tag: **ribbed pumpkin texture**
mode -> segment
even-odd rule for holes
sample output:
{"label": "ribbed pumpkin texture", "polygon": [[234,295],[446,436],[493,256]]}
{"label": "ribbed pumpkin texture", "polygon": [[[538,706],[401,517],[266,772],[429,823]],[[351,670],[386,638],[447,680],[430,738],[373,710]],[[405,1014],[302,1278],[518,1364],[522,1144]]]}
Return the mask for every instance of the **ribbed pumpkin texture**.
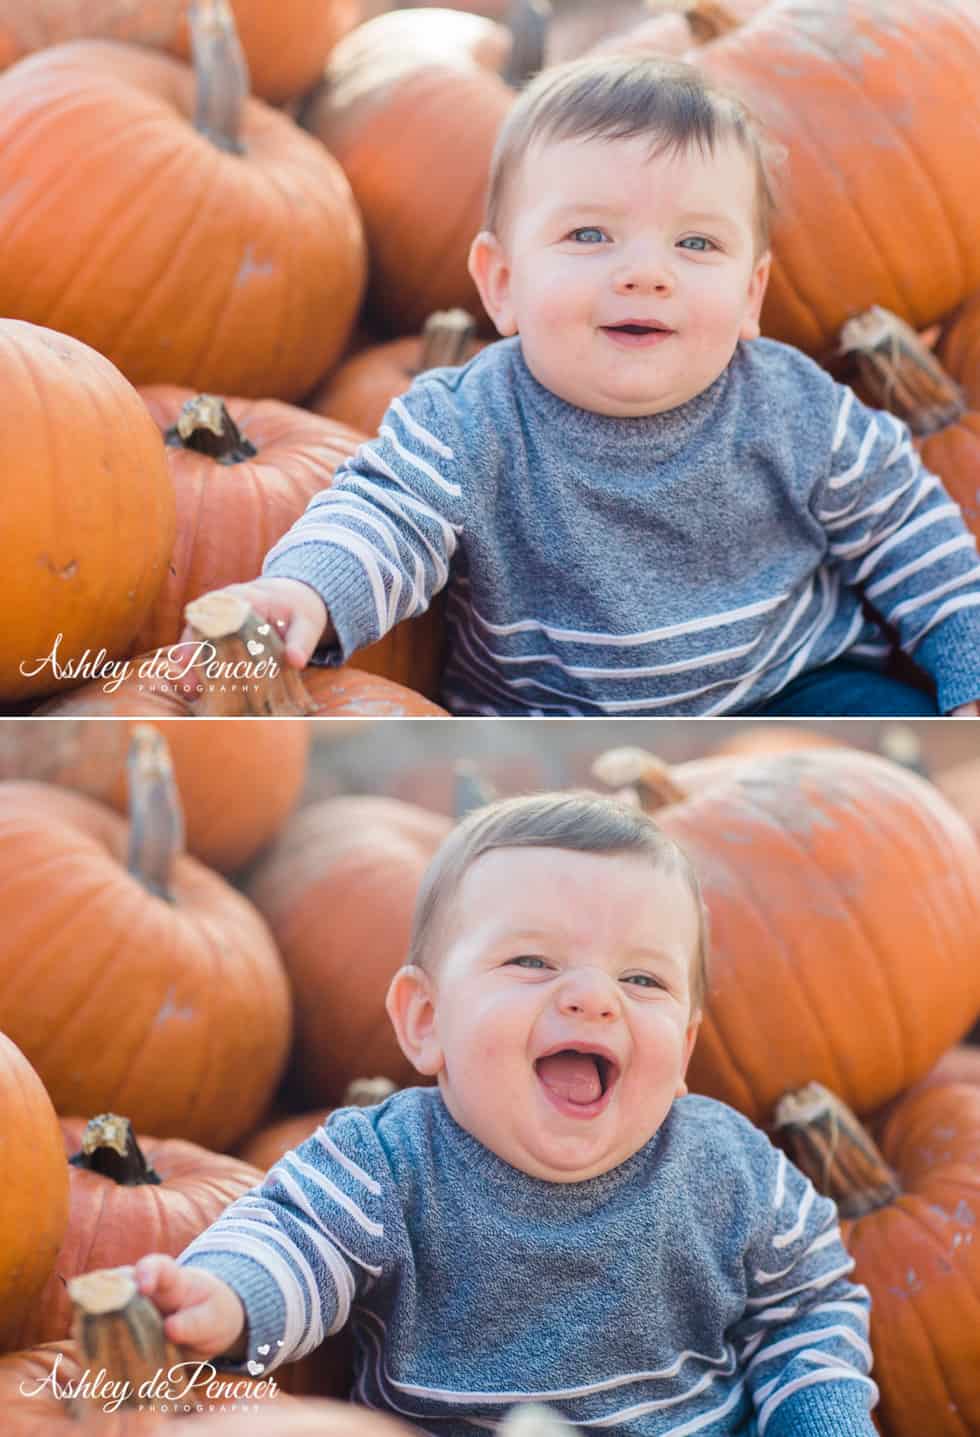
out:
{"label": "ribbed pumpkin texture", "polygon": [[[163,49],[186,61],[190,52],[186,17],[190,0],[28,0],[0,0],[0,69],[30,52],[79,38],[98,37]],[[280,0],[273,6],[266,0],[229,0],[247,59],[254,94],[275,103],[301,94],[314,83],[333,44],[359,21],[359,0]]]}
{"label": "ribbed pumpkin texture", "polygon": [[287,117],[260,102],[245,99],[237,128],[243,153],[230,153],[194,129],[196,80],[190,66],[145,48],[95,41],[79,41],[39,52],[0,75],[0,191],[8,198],[0,220],[0,305],[4,313],[71,333],[105,354],[134,384],[171,383],[221,393],[297,400],[340,358],[358,310],[366,266],[361,220],[343,172],[329,154]]}
{"label": "ribbed pumpkin texture", "polygon": [[55,1110],[41,1080],[19,1048],[0,1031],[0,1353],[16,1345],[21,1326],[34,1311],[38,1296],[50,1275],[67,1226],[69,1207],[68,1177]]}
{"label": "ribbed pumpkin texture", "polygon": [[0,807],[0,990],[3,1027],[37,1068],[59,1113],[123,1111],[138,1130],[224,1148],[253,1127],[266,1109],[285,1062],[290,1037],[290,1001],[285,977],[269,931],[247,899],[190,856],[176,855],[166,897],[149,890],[146,880],[126,870],[131,827],[117,813],[79,794],[42,784],[11,782],[3,786]]}
{"label": "ribbed pumpkin texture", "polygon": [[406,957],[416,891],[425,866],[452,825],[448,818],[387,798],[359,796],[328,799],[305,807],[286,825],[274,846],[250,876],[247,892],[269,923],[288,973],[295,1001],[296,1026],[291,1077],[308,1106],[338,1104],[350,1080],[363,1075],[387,1077],[400,1086],[422,1081],[398,1046],[383,1004],[390,978]]}
{"label": "ribbed pumpkin texture", "polygon": [[0,702],[49,694],[64,686],[47,659],[57,645],[57,662],[63,667],[105,649],[111,658],[123,654],[145,620],[163,580],[175,533],[175,506],[161,437],[137,394],[108,360],[78,340],[38,325],[7,319],[0,320],[0,470],[4,477],[4,620],[0,628]]}
{"label": "ribbed pumpkin texture", "polygon": [[[173,764],[184,815],[187,850],[207,865],[227,874],[244,865],[273,838],[296,803],[305,779],[311,734],[305,721],[274,724],[267,721],[224,720],[219,731],[211,725],[190,725],[163,719],[156,725],[164,736]],[[0,720],[0,779],[30,779],[73,789],[112,806],[123,815],[127,810],[126,754],[134,721],[107,722],[64,718],[55,724],[25,724],[16,720]]]}

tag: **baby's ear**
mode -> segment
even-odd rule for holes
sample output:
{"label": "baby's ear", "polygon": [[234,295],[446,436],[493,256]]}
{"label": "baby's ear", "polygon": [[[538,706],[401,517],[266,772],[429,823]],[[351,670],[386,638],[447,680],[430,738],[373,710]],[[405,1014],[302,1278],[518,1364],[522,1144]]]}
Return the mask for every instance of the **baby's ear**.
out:
{"label": "baby's ear", "polygon": [[761,310],[771,270],[771,253],[767,250],[755,264],[748,288],[747,301],[739,334],[740,339],[749,340],[759,338],[761,333],[760,322]]}
{"label": "baby's ear", "polygon": [[430,975],[418,965],[405,965],[397,971],[391,981],[386,998],[386,1010],[392,1023],[399,1046],[417,1071],[426,1076],[437,1076],[443,1066],[443,1055],[436,1030],[435,995]]}
{"label": "baby's ear", "polygon": [[518,332],[511,300],[511,271],[507,256],[501,243],[491,231],[484,230],[477,234],[471,245],[468,260],[469,272],[477,288],[484,307],[501,336],[508,337]]}

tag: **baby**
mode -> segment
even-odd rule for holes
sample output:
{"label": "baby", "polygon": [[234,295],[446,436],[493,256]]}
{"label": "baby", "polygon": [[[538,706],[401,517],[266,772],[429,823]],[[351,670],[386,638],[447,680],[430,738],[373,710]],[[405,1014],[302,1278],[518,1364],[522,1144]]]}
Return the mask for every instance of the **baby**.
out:
{"label": "baby", "polygon": [[[378,435],[362,446],[266,557],[262,578],[234,589],[284,632],[289,663],[341,663],[447,588],[447,647],[441,698],[458,715],[974,714],[980,691],[980,574],[975,541],[937,478],[923,470],[902,422],[865,406],[802,352],[759,336],[759,317],[770,269],[768,231],[773,202],[764,140],[742,104],[684,62],[632,57],[590,58],[543,71],[518,98],[502,130],[492,164],[486,227],[471,244],[470,272],[502,339],[461,368],[428,370],[389,408]],[[933,686],[928,692],[883,672],[891,644],[861,597],[881,615]]]}
{"label": "baby", "polygon": [[453,830],[428,868],[418,899],[408,962],[391,981],[386,1004],[403,1052],[436,1085],[401,1090],[374,1108],[341,1108],[175,1260],[153,1253],[136,1264],[137,1282],[164,1312],[166,1335],[200,1355],[247,1362],[253,1374],[302,1355],[350,1321],[356,1349],[355,1400],[445,1437],[494,1428],[512,1404],[541,1401],[577,1425],[625,1434],[872,1437],[868,1292],[846,1281],[853,1264],[842,1246],[834,1208],[748,1120],[717,1100],[686,1094],[685,1073],[702,1014],[708,930],[697,881],[683,853],[643,814],[589,794],[546,795],[501,801],[476,811]]}

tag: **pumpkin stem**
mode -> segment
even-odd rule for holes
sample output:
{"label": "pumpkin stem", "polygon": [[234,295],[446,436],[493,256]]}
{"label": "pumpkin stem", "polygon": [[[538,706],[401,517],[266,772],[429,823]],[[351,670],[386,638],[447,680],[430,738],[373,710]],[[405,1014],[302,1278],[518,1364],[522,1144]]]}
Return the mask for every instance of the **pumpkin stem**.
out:
{"label": "pumpkin stem", "polygon": [[239,431],[222,398],[209,394],[202,394],[185,401],[175,424],[165,431],[164,438],[168,447],[181,447],[210,457],[220,464],[229,465],[241,463],[256,456],[259,450]]}
{"label": "pumpkin stem", "polygon": [[209,641],[215,656],[204,665],[214,674],[214,680],[203,685],[203,692],[194,705],[195,715],[210,717],[246,714],[297,717],[316,713],[316,705],[305,689],[300,673],[286,661],[284,646],[273,625],[260,618],[242,598],[220,589],[187,604],[183,614],[198,639]]}
{"label": "pumpkin stem", "polygon": [[674,780],[668,765],[656,756],[636,747],[622,747],[605,751],[592,764],[591,773],[598,781],[618,790],[617,796],[623,799],[630,799],[647,813],[655,813],[661,808],[685,801],[689,794]]}
{"label": "pumpkin stem", "polygon": [[197,90],[194,128],[217,147],[230,153],[242,155],[246,152],[240,134],[243,104],[249,93],[249,72],[228,0],[191,0],[188,17]]}
{"label": "pumpkin stem", "polygon": [[341,1106],[350,1106],[369,1107],[381,1102],[397,1090],[397,1085],[388,1078],[379,1076],[371,1078],[363,1077],[352,1079],[347,1086],[342,1097]]}
{"label": "pumpkin stem", "polygon": [[81,1150],[69,1159],[69,1164],[105,1176],[121,1186],[160,1185],[161,1178],[147,1161],[139,1146],[129,1119],[110,1113],[97,1115],[89,1121],[81,1138]]}
{"label": "pumpkin stem", "polygon": [[742,22],[721,0],[692,0],[692,3],[683,5],[683,13],[690,27],[695,44],[699,46],[707,44],[737,29]]}
{"label": "pumpkin stem", "polygon": [[[139,1391],[142,1384],[152,1381],[162,1369],[165,1373],[179,1357],[179,1349],[168,1343],[163,1330],[163,1317],[153,1301],[139,1293],[131,1266],[91,1271],[72,1278],[66,1286],[74,1308],[72,1335],[79,1345],[82,1365],[95,1372],[103,1368],[110,1383],[117,1384],[112,1396],[120,1395],[122,1407],[135,1407],[146,1404],[146,1394]],[[95,1416],[94,1397],[84,1401],[76,1398],[73,1415],[80,1418],[88,1410]]]}
{"label": "pumpkin stem", "polygon": [[138,724],[132,731],[127,763],[130,827],[127,865],[129,873],[139,880],[147,890],[165,901],[173,903],[172,880],[175,859],[184,851],[184,828],[182,808],[167,745],[161,733],[149,724]]}
{"label": "pumpkin stem", "polygon": [[811,1180],[818,1191],[834,1200],[842,1218],[856,1218],[893,1202],[902,1193],[899,1179],[853,1112],[833,1093],[814,1081],[795,1092],[785,1095],[776,1106],[773,1124],[792,1160]]}
{"label": "pumpkin stem", "polygon": [[959,420],[967,409],[964,392],[946,372],[915,331],[895,314],[877,305],[844,323],[840,333],[839,354],[853,354],[861,382],[874,404],[889,410],[905,421],[916,436],[930,434]]}
{"label": "pumpkin stem", "polygon": [[423,328],[421,352],[418,373],[437,367],[448,366],[457,367],[465,361],[467,349],[476,334],[476,322],[472,315],[460,307],[448,310],[435,312],[428,317]]}
{"label": "pumpkin stem", "polygon": [[514,0],[505,22],[511,32],[512,44],[509,59],[501,75],[506,83],[515,89],[521,89],[533,75],[543,67],[546,35],[551,13],[550,0]]}
{"label": "pumpkin stem", "polygon": [[467,760],[458,760],[453,767],[453,817],[459,820],[469,813],[492,802],[497,796],[492,785],[480,771],[476,764]]}

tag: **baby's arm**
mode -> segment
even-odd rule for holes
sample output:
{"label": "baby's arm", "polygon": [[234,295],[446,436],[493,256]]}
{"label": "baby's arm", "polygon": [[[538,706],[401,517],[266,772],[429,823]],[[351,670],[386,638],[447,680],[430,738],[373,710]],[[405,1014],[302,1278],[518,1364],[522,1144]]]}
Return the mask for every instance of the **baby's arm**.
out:
{"label": "baby's arm", "polygon": [[455,407],[455,396],[439,381],[422,379],[388,408],[378,433],[337,469],[332,487],[314,496],[303,515],[267,554],[263,567],[263,579],[299,581],[320,597],[333,627],[316,657],[330,663],[344,663],[357,649],[376,641],[400,620],[423,613],[436,592],[445,586],[465,520],[463,429]]}
{"label": "baby's arm", "polygon": [[849,389],[835,385],[838,407],[830,468],[811,496],[811,509],[827,535],[830,559],[846,583],[859,589],[898,633],[901,647],[936,678],[940,711],[948,713],[980,697],[980,569],[976,541],[938,477],[923,469],[906,426],[891,414],[862,405]]}
{"label": "baby's arm", "polygon": [[745,1313],[732,1335],[740,1354],[740,1364],[755,1405],[760,1437],[785,1437],[803,1431],[812,1437],[875,1437],[869,1411],[878,1394],[870,1375],[872,1356],[868,1340],[869,1295],[866,1289],[847,1280],[854,1265],[841,1241],[835,1204],[817,1195],[811,1183],[784,1156],[767,1144],[765,1181],[761,1160],[754,1165],[760,1175],[759,1220],[746,1259],[747,1297]]}
{"label": "baby's arm", "polygon": [[[244,1330],[246,1343],[220,1353],[255,1375],[302,1356],[346,1325],[353,1301],[382,1273],[387,1257],[384,1215],[395,1200],[381,1149],[366,1118],[345,1109],[269,1171],[263,1183],[238,1199],[178,1257],[177,1266],[187,1279],[205,1279],[207,1287],[179,1288],[174,1311],[184,1336],[174,1333],[174,1339],[201,1348],[209,1341],[235,1342]],[[234,1335],[222,1321],[232,1306],[218,1293],[229,1290],[245,1323]],[[196,1313],[199,1291],[215,1305]],[[166,1270],[164,1299],[153,1293],[162,1311],[167,1313]],[[148,1260],[159,1270],[158,1254]],[[197,1325],[202,1316],[203,1343]],[[220,1331],[216,1317],[220,1306]]]}

